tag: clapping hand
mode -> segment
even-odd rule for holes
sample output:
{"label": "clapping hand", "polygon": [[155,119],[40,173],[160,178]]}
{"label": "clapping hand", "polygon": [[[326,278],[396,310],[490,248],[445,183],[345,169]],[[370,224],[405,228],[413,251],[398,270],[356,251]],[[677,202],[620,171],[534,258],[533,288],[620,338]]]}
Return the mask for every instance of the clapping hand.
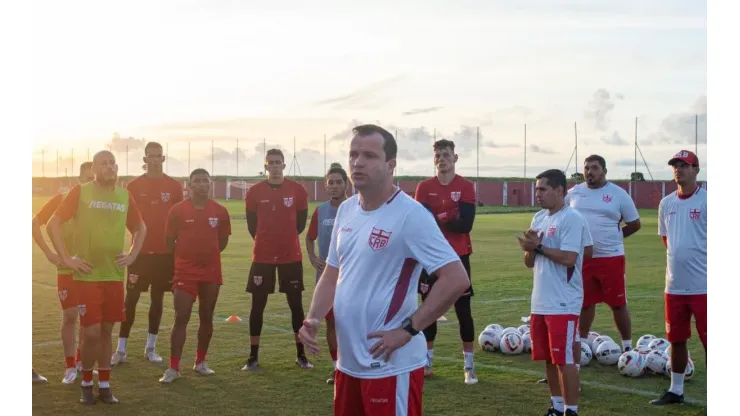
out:
{"label": "clapping hand", "polygon": [[536,230],[529,229],[523,233],[524,237],[523,238],[518,235],[516,236],[519,242],[520,248],[524,251],[532,251],[536,249],[539,244],[541,244],[543,233],[541,233]]}

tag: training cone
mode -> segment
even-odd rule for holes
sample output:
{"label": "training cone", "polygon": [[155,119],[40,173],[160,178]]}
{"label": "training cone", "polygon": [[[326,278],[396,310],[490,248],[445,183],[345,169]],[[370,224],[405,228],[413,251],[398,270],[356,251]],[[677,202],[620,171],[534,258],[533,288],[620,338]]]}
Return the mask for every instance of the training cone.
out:
{"label": "training cone", "polygon": [[235,315],[232,315],[225,319],[226,322],[233,323],[241,322],[242,320],[239,316]]}
{"label": "training cone", "polygon": [[445,316],[441,316],[437,321],[439,322],[443,322],[447,321],[447,318]]}

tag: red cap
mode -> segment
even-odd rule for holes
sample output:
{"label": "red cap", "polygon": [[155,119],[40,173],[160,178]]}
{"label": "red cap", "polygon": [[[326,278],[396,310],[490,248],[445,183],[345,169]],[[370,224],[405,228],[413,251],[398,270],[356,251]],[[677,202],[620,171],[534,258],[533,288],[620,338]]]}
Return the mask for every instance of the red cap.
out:
{"label": "red cap", "polygon": [[695,153],[686,150],[682,150],[677,153],[669,160],[668,164],[672,166],[677,162],[680,161],[693,166],[699,166],[699,162],[698,158]]}

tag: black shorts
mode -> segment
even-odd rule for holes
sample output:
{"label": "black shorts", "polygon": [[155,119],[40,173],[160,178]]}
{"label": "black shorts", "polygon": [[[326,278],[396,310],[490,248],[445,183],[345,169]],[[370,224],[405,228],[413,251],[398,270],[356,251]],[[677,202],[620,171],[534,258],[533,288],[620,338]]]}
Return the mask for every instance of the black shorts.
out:
{"label": "black shorts", "polygon": [[289,263],[285,264],[277,264],[255,263],[253,262],[250,268],[249,278],[247,283],[246,292],[251,293],[264,293],[271,294],[275,292],[276,274],[279,279],[279,293],[301,292],[304,291],[303,273],[303,266],[302,262]]}
{"label": "black shorts", "polygon": [[174,256],[170,253],[165,254],[140,254],[132,265],[128,267],[126,286],[127,290],[137,290],[141,292],[148,292],[150,284],[153,290],[156,288],[163,292],[167,292],[172,290],[174,272]]}
{"label": "black shorts", "polygon": [[[437,276],[433,274],[431,276],[427,274],[426,270],[422,270],[422,272],[419,281],[418,292],[422,297],[422,301],[425,299],[429,292],[432,288],[437,278]],[[470,262],[469,255],[464,255],[459,257],[467,273],[469,279],[471,279],[471,272]],[[461,297],[466,296],[474,297],[474,293],[471,280],[471,283],[468,289]]]}

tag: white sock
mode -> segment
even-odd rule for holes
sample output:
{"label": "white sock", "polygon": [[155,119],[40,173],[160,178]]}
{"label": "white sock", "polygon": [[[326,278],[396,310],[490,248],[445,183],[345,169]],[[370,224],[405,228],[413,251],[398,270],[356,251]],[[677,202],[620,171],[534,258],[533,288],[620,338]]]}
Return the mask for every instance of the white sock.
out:
{"label": "white sock", "polygon": [[577,413],[578,411],[578,405],[565,405],[565,411],[570,410],[571,410]]}
{"label": "white sock", "polygon": [[576,365],[577,371],[580,371],[580,366],[581,368],[580,364],[576,364],[575,367]]}
{"label": "white sock", "polygon": [[434,354],[433,353],[433,349],[428,349],[427,354],[428,361],[430,366],[431,366],[433,359]]}
{"label": "white sock", "polygon": [[121,353],[125,353],[126,352],[127,342],[127,338],[119,338],[118,341],[118,346],[117,351]]}
{"label": "white sock", "polygon": [[626,350],[626,348],[632,349],[632,340],[622,340],[623,351],[624,350]]}
{"label": "white sock", "polygon": [[671,377],[671,385],[669,391],[673,392],[674,394],[681,395],[683,394],[684,380],[685,375],[680,373],[672,372]]}
{"label": "white sock", "polygon": [[85,382],[87,381],[82,381],[81,384],[81,386],[85,387],[89,386],[93,386],[93,381]]}
{"label": "white sock", "polygon": [[157,338],[157,334],[153,334],[149,333],[147,339],[146,350],[152,349],[152,351],[155,347],[156,340]]}
{"label": "white sock", "polygon": [[564,400],[562,396],[551,396],[552,404],[553,408],[557,411],[562,412],[564,412]]}
{"label": "white sock", "polygon": [[99,388],[110,388],[110,383],[108,381],[100,382],[99,380]]}
{"label": "white sock", "polygon": [[472,352],[465,352],[464,350],[464,358],[465,368],[474,368],[474,353]]}

